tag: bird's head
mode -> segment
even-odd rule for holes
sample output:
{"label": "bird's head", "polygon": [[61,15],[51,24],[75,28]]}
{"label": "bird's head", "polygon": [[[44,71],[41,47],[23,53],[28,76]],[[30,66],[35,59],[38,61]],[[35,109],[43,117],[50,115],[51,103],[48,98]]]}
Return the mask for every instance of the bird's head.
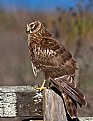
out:
{"label": "bird's head", "polygon": [[41,28],[42,23],[39,21],[35,21],[33,22],[32,22],[28,24],[27,23],[26,29],[26,33],[30,33],[29,34],[33,33],[38,32]]}

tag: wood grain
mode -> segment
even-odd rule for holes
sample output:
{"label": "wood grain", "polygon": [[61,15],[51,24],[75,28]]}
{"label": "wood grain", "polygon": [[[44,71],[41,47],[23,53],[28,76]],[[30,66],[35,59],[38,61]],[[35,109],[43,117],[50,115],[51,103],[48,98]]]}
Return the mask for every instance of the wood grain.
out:
{"label": "wood grain", "polygon": [[42,115],[43,113],[42,100],[43,96],[41,92],[39,92],[32,87],[30,86],[3,86],[1,87],[0,88],[0,117],[4,118],[5,117],[25,117],[36,118],[40,119],[44,116]]}
{"label": "wood grain", "polygon": [[63,102],[62,98],[52,90],[46,89],[44,93],[44,103],[43,101],[44,105],[44,121],[67,121],[66,114]]}

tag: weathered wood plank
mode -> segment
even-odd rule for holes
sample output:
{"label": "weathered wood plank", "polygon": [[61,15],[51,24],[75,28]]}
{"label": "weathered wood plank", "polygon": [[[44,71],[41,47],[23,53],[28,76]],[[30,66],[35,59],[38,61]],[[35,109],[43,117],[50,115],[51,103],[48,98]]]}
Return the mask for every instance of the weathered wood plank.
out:
{"label": "weathered wood plank", "polygon": [[93,117],[79,117],[79,120],[82,121],[93,121]]}
{"label": "weathered wood plank", "polygon": [[44,121],[42,120],[35,120],[27,118],[26,119],[22,117],[17,117],[15,118],[0,118],[0,121]]}
{"label": "weathered wood plank", "polygon": [[41,119],[43,117],[42,113],[43,115],[42,99],[42,95],[43,96],[41,92],[39,92],[32,87],[30,86],[3,86],[1,87],[0,88],[0,117],[28,117]]}
{"label": "weathered wood plank", "polygon": [[62,98],[52,90],[46,89],[44,93],[44,121],[67,121],[66,114],[63,102]]}
{"label": "weathered wood plank", "polygon": [[32,86],[0,86],[0,92],[37,92],[37,90],[33,88],[35,87]]}
{"label": "weathered wood plank", "polygon": [[[17,117],[15,118],[0,118],[0,121],[44,121],[42,120],[34,120],[30,119],[32,120],[28,119],[24,120],[21,116],[21,118]],[[93,121],[93,117],[79,117],[80,121]]]}

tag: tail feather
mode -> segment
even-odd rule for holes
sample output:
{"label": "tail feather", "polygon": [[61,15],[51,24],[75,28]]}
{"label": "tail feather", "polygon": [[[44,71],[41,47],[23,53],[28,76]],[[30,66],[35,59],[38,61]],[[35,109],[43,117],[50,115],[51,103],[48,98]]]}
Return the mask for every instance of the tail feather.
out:
{"label": "tail feather", "polygon": [[72,118],[77,117],[77,103],[72,99],[65,93],[62,93],[63,98],[65,106],[65,108],[68,115],[69,113],[70,117],[74,117]]}
{"label": "tail feather", "polygon": [[85,97],[81,91],[77,88],[75,82],[72,77],[67,78],[69,77],[67,76],[63,76],[63,77],[51,79],[52,82],[61,93],[62,91],[62,95],[66,106],[65,106],[67,110],[71,117],[73,116],[76,117],[77,116],[77,112],[76,107],[77,107],[76,102],[81,106],[86,104]]}
{"label": "tail feather", "polygon": [[[85,105],[86,104],[85,97],[77,87],[76,88],[69,86],[71,85],[66,84],[66,85],[63,90],[70,96],[77,102],[82,105]],[[64,83],[64,82],[63,81],[63,83]]]}
{"label": "tail feather", "polygon": [[85,97],[81,91],[75,86],[73,86],[71,82],[75,81],[74,80],[68,81],[68,80],[67,76],[66,78],[59,78],[51,79],[51,80],[56,87],[57,88],[61,91],[59,92],[63,92],[63,91],[67,94],[77,102],[80,104],[81,104],[81,106],[86,104]]}

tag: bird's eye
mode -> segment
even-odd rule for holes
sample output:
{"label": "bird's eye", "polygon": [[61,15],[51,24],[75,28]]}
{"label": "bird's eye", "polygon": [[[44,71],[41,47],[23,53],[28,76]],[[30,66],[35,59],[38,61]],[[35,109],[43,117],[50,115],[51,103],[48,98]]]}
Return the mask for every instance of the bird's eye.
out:
{"label": "bird's eye", "polygon": [[33,27],[32,23],[31,26],[30,24],[31,28]]}

